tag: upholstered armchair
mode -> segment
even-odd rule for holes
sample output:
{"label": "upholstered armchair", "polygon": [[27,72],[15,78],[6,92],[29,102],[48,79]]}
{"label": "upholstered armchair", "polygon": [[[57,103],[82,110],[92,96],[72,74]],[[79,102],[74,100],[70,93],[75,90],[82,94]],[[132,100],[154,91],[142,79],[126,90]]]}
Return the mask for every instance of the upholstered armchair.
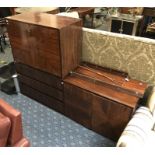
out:
{"label": "upholstered armchair", "polygon": [[23,135],[22,123],[21,112],[15,109],[7,103],[4,100],[0,99],[0,146],[2,147],[6,146],[21,147],[25,147],[30,146],[30,144],[29,142]]}
{"label": "upholstered armchair", "polygon": [[154,147],[155,139],[155,87],[154,87],[148,98],[146,102],[146,106],[140,106],[136,111],[122,133],[118,141],[116,146],[121,147],[136,147],[143,146],[147,147],[152,148]]}

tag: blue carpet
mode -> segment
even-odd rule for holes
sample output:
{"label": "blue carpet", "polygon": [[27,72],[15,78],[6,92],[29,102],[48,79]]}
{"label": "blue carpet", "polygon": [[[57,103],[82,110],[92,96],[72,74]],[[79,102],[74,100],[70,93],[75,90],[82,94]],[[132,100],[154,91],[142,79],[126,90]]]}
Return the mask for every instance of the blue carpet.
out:
{"label": "blue carpet", "polygon": [[0,97],[9,103],[14,107],[22,112],[24,134],[30,141],[31,142],[31,146],[36,147],[65,147],[63,146],[70,147],[110,147],[115,146],[115,143],[108,139],[80,125],[68,118],[59,113],[58,113],[53,110],[48,108],[29,98],[21,94],[19,95],[8,95],[0,91]]}

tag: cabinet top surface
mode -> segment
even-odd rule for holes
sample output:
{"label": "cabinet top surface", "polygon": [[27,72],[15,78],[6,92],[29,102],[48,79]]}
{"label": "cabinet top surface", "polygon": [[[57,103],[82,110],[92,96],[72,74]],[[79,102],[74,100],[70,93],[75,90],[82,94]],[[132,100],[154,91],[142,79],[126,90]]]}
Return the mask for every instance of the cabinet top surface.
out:
{"label": "cabinet top surface", "polygon": [[139,99],[139,98],[122,92],[118,91],[115,90],[108,87],[99,85],[100,84],[93,83],[87,80],[85,80],[77,76],[76,76],[72,75],[74,76],[69,76],[63,80],[67,83],[70,84],[71,84],[78,87],[86,90],[93,93],[109,99],[120,103],[127,106],[135,108],[134,107],[136,106]]}
{"label": "cabinet top surface", "polygon": [[49,27],[60,29],[68,25],[70,25],[76,22],[82,20],[80,19],[79,19],[68,17],[54,15],[45,13],[31,12],[26,12],[24,13],[12,16],[7,17],[7,20],[19,21],[20,22],[28,23],[36,25],[44,26]]}

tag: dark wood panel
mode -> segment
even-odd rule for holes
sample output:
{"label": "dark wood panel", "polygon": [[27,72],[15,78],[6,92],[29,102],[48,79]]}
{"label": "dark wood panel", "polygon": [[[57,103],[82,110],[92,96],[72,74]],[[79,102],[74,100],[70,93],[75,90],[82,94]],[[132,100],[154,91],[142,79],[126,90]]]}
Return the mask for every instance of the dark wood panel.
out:
{"label": "dark wood panel", "polygon": [[61,59],[62,65],[62,77],[65,77],[68,73],[76,68],[80,63],[82,43],[82,21],[80,21],[78,22],[73,24],[69,27],[65,27],[61,32],[60,30],[60,43],[61,51],[62,61]]}
{"label": "dark wood panel", "polygon": [[[55,75],[61,77],[61,64],[60,57],[51,53],[47,53],[46,51],[46,55],[44,52],[40,51],[38,51],[36,58],[35,65],[31,67],[34,67],[43,71],[54,74]],[[26,64],[29,65],[31,64]]]}
{"label": "dark wood panel", "polygon": [[63,80],[65,81],[65,82],[76,86],[80,88],[84,89],[92,93],[96,94],[100,96],[104,96],[106,98],[117,102],[123,104],[127,106],[134,107],[137,103],[139,99],[140,98],[129,94],[128,94],[125,92],[120,91],[118,87],[117,91],[116,89],[113,89],[107,85],[100,84],[94,81],[90,80],[89,79],[89,78],[82,77],[77,75],[71,75],[73,76],[69,76]]}
{"label": "dark wood panel", "polygon": [[61,90],[63,89],[63,85],[60,83],[62,82],[61,79],[51,74],[44,72],[40,70],[38,70],[29,66],[25,65],[21,63],[15,63],[16,71],[20,74],[24,75],[33,79],[41,82],[53,87]]}
{"label": "dark wood panel", "polygon": [[32,66],[36,65],[35,64],[35,54],[28,50],[21,49],[21,48],[16,47],[12,49],[13,53],[14,60],[17,62],[18,62],[31,65]]}
{"label": "dark wood panel", "polygon": [[[83,75],[87,77],[87,78],[92,77],[93,80],[98,81],[109,84],[112,86],[117,88],[118,87],[122,89],[122,91],[125,91],[125,89],[127,93],[130,92],[130,94],[131,94],[142,97],[144,94],[146,87],[147,89],[147,84],[143,82],[136,80],[134,80],[127,77],[129,76],[122,76],[125,74],[119,72],[117,73],[116,71],[112,71],[99,67],[96,66],[96,67],[92,65],[87,65],[89,66],[79,66],[75,71],[75,73],[78,73]],[[128,80],[125,79],[128,78]]]}
{"label": "dark wood panel", "polygon": [[28,23],[24,23],[15,21],[10,21],[9,19],[9,22],[7,26],[7,30],[9,34],[10,37],[12,38],[13,37],[18,39],[19,38],[22,40],[20,41],[24,41],[28,39],[27,37],[29,28],[29,24]]}
{"label": "dark wood panel", "polygon": [[88,62],[83,61],[83,62],[80,63],[80,65],[86,67],[101,71],[111,74],[113,74],[115,76],[120,76],[126,78],[124,77],[128,77],[128,73],[126,72],[125,72],[118,70],[106,67],[104,67],[94,64],[92,64]]}
{"label": "dark wood panel", "polygon": [[72,119],[88,128],[91,128],[92,109],[92,95],[91,93],[74,86],[66,83],[64,85],[64,96],[65,110],[65,114]]}
{"label": "dark wood panel", "polygon": [[98,133],[102,134],[102,135],[107,137],[115,141],[119,138],[123,130],[129,121],[131,116],[132,116],[132,112],[135,110],[133,108],[120,104],[111,100],[109,100],[103,97],[100,97],[96,95],[94,95],[93,100],[93,109],[92,125],[92,129]]}
{"label": "dark wood panel", "polygon": [[21,93],[37,101],[46,106],[48,106],[48,107],[53,109],[59,112],[63,113],[64,106],[63,103],[51,97],[39,92],[39,91],[36,90],[32,88],[27,85],[23,84],[25,83],[20,83]]}
{"label": "dark wood panel", "polygon": [[57,29],[43,27],[39,27],[36,25],[29,25],[28,23],[24,23],[12,21],[9,21],[8,30],[11,41],[12,47],[15,43],[15,45],[22,48],[26,47],[24,48],[31,50],[32,52],[37,49],[39,49],[46,52],[47,51],[52,53],[56,55],[60,55],[59,42],[59,33]]}
{"label": "dark wood panel", "polygon": [[47,95],[55,98],[61,101],[63,101],[63,92],[46,84],[43,83],[30,78],[22,75],[19,76],[19,81],[25,84],[34,89],[35,89],[40,92]]}
{"label": "dark wood panel", "polygon": [[31,48],[32,51],[37,48],[39,51],[44,53],[45,55],[46,51],[48,53],[53,53],[53,54],[58,56],[60,57],[59,36],[59,31],[56,29],[44,27],[40,27],[36,25],[30,25],[29,27],[28,38]]}

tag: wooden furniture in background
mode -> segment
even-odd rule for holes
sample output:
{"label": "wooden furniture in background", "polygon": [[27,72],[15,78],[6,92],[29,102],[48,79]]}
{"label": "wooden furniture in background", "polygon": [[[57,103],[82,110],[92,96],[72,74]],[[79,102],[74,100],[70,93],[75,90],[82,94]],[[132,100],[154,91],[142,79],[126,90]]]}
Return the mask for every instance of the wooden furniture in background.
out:
{"label": "wooden furniture in background", "polygon": [[[120,14],[117,16],[111,16],[110,29],[109,31],[119,33],[131,35],[135,35],[134,36],[137,34],[138,30],[138,27],[140,20],[141,22],[142,16],[134,16],[126,14]],[[138,17],[140,18],[135,18]]]}
{"label": "wooden furniture in background", "polygon": [[147,28],[148,24],[152,23],[152,21],[148,20],[147,22],[147,18],[151,17],[155,17],[155,8],[154,7],[150,8],[148,7],[144,7],[143,12],[142,11],[143,18],[141,23],[139,32],[139,36],[147,36],[147,34],[146,33],[148,32],[146,32]]}
{"label": "wooden furniture in background", "polygon": [[76,8],[70,9],[70,11],[77,11],[79,15],[79,17],[83,20],[83,24],[84,24],[86,19],[85,20],[86,15],[89,15],[91,18],[91,26],[89,27],[93,28],[93,19],[94,9],[96,8],[92,7],[78,7]]}
{"label": "wooden furniture in background", "polygon": [[72,70],[78,66],[79,62],[81,47],[81,38],[82,20],[66,17],[58,16],[50,14],[44,13],[33,13],[28,12],[12,16],[7,18],[8,22],[8,31],[12,49],[13,55],[16,65],[17,72],[19,75],[19,79],[22,93],[30,97],[35,99],[40,102],[52,108],[62,112],[63,102],[63,90],[61,82],[64,77]]}

